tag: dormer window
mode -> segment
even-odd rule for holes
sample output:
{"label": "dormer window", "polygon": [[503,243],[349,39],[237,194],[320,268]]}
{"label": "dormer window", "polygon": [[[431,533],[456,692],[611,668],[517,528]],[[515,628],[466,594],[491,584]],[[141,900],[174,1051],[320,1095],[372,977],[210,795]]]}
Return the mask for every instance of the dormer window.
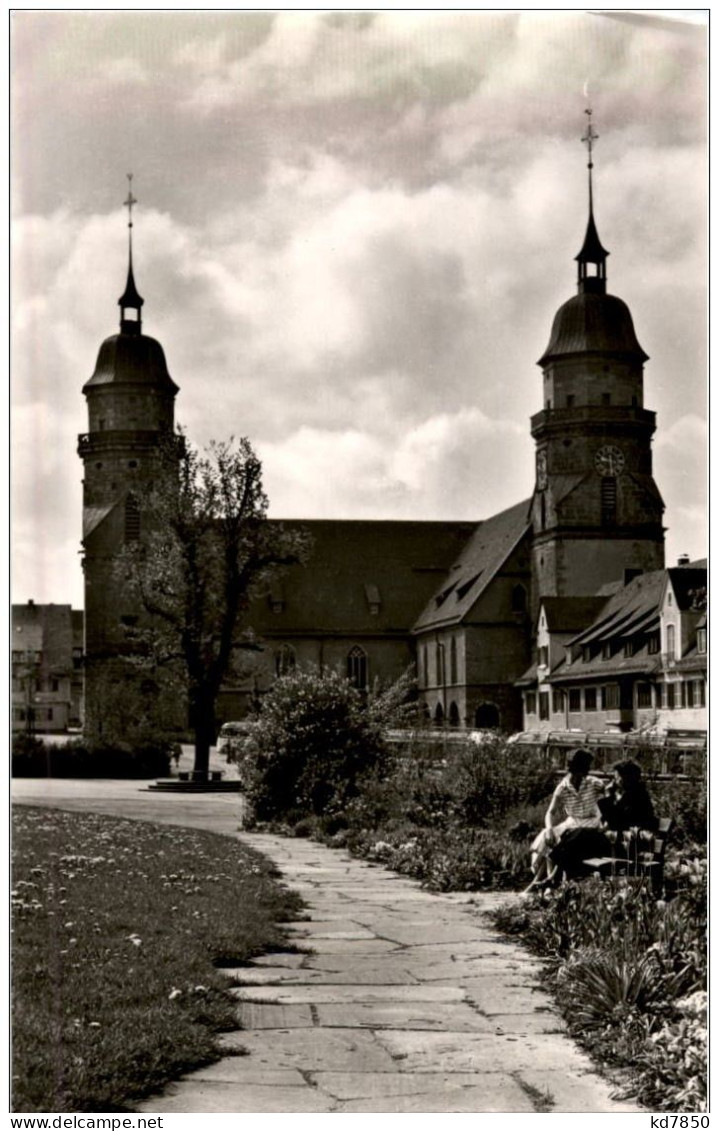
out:
{"label": "dormer window", "polygon": [[377,616],[380,611],[381,601],[378,586],[374,584],[365,584],[365,594],[369,610],[371,616]]}
{"label": "dormer window", "polygon": [[582,647],[582,660],[585,664],[591,660],[592,654],[591,645],[587,644]]}
{"label": "dormer window", "polygon": [[612,655],[612,650],[610,642],[604,642],[602,645],[602,660],[610,660]]}
{"label": "dormer window", "polygon": [[700,654],[706,654],[707,648],[707,632],[706,628],[699,628],[697,631],[697,652]]}

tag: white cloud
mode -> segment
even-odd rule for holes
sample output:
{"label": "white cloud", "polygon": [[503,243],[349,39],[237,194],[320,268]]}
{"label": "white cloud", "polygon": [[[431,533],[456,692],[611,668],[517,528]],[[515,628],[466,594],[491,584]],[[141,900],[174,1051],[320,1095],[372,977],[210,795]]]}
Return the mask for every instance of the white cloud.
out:
{"label": "white cloud", "polygon": [[[180,392],[176,412],[197,441],[246,433],[264,450],[273,512],[470,518],[490,514],[529,493],[533,452],[528,417],[541,405],[541,377],[534,363],[546,344],[554,311],[574,292],[574,257],[587,222],[581,85],[590,77],[599,135],[596,172],[597,221],[610,257],[610,289],[629,302],[640,341],[652,358],[646,369],[646,406],[658,412],[655,474],[668,505],[670,540],[679,522],[692,534],[685,512],[703,493],[705,380],[704,64],[700,41],[586,14],[396,12],[121,14],[25,13],[15,84],[16,173],[28,213],[14,223],[13,366],[17,538],[25,563],[48,532],[66,548],[79,524],[77,435],[86,425],[81,386],[90,375],[100,342],[117,328],[127,251],[122,204],[127,169],[135,169],[138,192],[135,265],[147,332],[161,340]],[[121,81],[128,83],[128,101],[113,97]],[[67,568],[50,574],[78,572],[74,549]]]}

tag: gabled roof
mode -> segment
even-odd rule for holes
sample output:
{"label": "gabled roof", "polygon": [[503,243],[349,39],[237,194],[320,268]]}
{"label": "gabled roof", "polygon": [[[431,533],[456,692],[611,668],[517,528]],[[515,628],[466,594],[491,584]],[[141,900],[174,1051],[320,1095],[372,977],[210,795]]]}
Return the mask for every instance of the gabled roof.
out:
{"label": "gabled roof", "polygon": [[587,629],[572,639],[570,643],[574,646],[614,639],[640,630],[653,614],[658,615],[666,574],[665,570],[656,570],[636,576],[607,600],[599,615]]}
{"label": "gabled roof", "polygon": [[706,590],[707,580],[707,574],[706,567],[696,567],[690,565],[671,568],[667,571],[678,606],[682,612],[692,607],[695,593],[702,589]]}
{"label": "gabled roof", "polygon": [[456,624],[467,614],[523,537],[530,530],[529,515],[530,499],[524,501],[478,524],[463,550],[437,588],[413,626],[413,634],[442,625]]}
{"label": "gabled roof", "polygon": [[549,596],[541,599],[540,606],[544,608],[548,630],[552,632],[578,632],[588,624],[592,623],[606,602],[607,598],[602,596]]}

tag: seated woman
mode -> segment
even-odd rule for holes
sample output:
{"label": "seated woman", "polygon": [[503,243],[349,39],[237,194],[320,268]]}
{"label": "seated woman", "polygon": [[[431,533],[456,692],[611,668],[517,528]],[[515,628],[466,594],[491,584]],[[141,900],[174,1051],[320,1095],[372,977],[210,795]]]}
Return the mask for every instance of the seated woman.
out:
{"label": "seated woman", "polygon": [[611,853],[611,843],[600,830],[601,814],[598,803],[606,791],[602,781],[589,775],[592,759],[591,751],[577,748],[570,756],[567,774],[555,789],[545,817],[545,828],[532,844],[532,865],[534,876],[530,889],[544,879],[549,882],[562,873],[569,875],[583,874],[580,861],[589,856]]}
{"label": "seated woman", "polygon": [[610,839],[613,843],[614,855],[636,862],[638,853],[641,849],[642,832],[651,834],[657,829],[658,823],[649,793],[642,779],[641,767],[631,760],[617,763],[613,768],[613,779],[604,796],[598,803]]}

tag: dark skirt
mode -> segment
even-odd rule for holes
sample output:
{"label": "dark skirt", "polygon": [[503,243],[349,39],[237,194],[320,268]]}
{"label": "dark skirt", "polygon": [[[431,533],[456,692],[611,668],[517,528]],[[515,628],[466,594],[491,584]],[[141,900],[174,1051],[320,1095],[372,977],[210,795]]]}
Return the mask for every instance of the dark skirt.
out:
{"label": "dark skirt", "polygon": [[583,866],[583,861],[591,858],[612,856],[614,849],[611,841],[601,830],[592,828],[575,828],[566,831],[550,854],[552,862],[571,879],[589,874],[591,870]]}

